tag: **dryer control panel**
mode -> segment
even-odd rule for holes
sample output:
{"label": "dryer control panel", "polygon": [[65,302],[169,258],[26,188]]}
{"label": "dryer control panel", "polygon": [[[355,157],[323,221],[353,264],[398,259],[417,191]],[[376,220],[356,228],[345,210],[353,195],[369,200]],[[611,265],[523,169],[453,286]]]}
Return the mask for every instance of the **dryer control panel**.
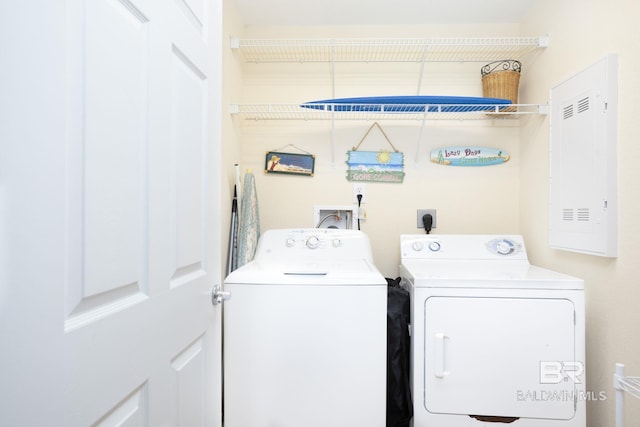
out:
{"label": "dryer control panel", "polygon": [[516,235],[501,236],[497,235],[427,235],[421,234],[419,235],[401,235],[401,258],[406,259],[459,260],[502,260],[507,259],[528,260],[522,236]]}

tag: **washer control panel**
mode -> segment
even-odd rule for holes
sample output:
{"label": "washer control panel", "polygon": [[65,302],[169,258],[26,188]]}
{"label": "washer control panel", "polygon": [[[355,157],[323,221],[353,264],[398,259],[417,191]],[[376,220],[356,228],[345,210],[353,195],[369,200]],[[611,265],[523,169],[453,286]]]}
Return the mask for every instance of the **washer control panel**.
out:
{"label": "washer control panel", "polygon": [[401,258],[406,259],[413,258],[417,259],[487,260],[513,259],[528,260],[522,237],[517,235],[502,236],[488,235],[401,235]]}
{"label": "washer control panel", "polygon": [[331,259],[341,260],[348,259],[371,259],[371,250],[369,240],[365,234],[357,230],[333,229],[284,229],[268,230],[260,238],[255,258],[266,257],[281,257],[285,260],[295,260],[300,258]]}

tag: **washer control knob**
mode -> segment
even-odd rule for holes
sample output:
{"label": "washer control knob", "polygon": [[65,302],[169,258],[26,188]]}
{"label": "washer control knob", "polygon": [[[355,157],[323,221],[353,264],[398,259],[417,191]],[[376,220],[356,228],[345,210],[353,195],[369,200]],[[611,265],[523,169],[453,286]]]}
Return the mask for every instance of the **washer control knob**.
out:
{"label": "washer control knob", "polygon": [[431,251],[434,252],[438,252],[441,248],[441,246],[439,242],[435,241],[431,241],[428,246]]}
{"label": "washer control knob", "polygon": [[415,251],[419,251],[423,250],[424,246],[423,242],[421,241],[415,241],[412,243],[412,247]]}
{"label": "washer control knob", "polygon": [[287,247],[293,247],[295,244],[295,239],[290,237],[291,238],[287,238],[285,243]]}
{"label": "washer control knob", "polygon": [[306,246],[310,249],[314,249],[318,248],[320,244],[320,240],[319,237],[315,236],[310,236],[306,241]]}
{"label": "washer control knob", "polygon": [[332,242],[333,246],[337,248],[341,246],[342,246],[342,241],[338,238],[334,238]]}

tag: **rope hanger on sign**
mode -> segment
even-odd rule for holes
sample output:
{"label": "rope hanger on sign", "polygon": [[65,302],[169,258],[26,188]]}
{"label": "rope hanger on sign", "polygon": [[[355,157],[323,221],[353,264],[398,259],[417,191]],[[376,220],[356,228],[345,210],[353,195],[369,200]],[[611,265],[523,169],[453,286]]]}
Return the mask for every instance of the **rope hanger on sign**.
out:
{"label": "rope hanger on sign", "polygon": [[293,144],[288,144],[284,146],[270,151],[272,151],[279,152],[286,148],[291,147],[305,154],[313,155],[313,154],[296,146]]}
{"label": "rope hanger on sign", "polygon": [[353,146],[353,151],[357,151],[361,144],[362,144],[369,134],[374,127],[377,127],[393,150],[395,152],[399,152],[396,148],[391,142],[389,138],[378,122],[374,122],[369,128],[359,142],[354,148]]}

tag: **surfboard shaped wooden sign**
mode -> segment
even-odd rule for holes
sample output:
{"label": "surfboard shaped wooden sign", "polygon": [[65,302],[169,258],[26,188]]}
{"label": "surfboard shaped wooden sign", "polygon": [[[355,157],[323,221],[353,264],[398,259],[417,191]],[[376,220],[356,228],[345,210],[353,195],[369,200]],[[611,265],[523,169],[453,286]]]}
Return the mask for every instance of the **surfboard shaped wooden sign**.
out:
{"label": "surfboard shaped wooden sign", "polygon": [[430,156],[431,162],[447,166],[464,166],[468,167],[483,166],[489,166],[501,164],[507,162],[510,158],[508,152],[502,149],[488,147],[468,146],[453,146],[435,149],[431,151]]}

